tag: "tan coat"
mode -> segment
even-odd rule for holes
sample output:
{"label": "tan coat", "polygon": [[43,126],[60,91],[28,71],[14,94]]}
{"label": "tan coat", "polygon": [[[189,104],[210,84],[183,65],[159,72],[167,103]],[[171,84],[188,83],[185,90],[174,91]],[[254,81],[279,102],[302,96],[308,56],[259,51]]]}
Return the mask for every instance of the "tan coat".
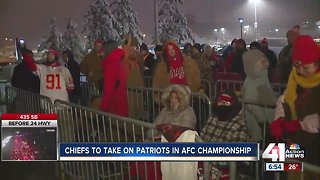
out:
{"label": "tan coat", "polygon": [[[80,64],[80,71],[85,75],[86,75],[88,81],[94,83],[96,87],[99,87],[99,80],[103,79],[103,76],[102,67],[100,63],[101,61],[101,59],[98,54],[93,51],[85,56],[83,60]],[[89,75],[89,72],[92,72],[92,76]]]}

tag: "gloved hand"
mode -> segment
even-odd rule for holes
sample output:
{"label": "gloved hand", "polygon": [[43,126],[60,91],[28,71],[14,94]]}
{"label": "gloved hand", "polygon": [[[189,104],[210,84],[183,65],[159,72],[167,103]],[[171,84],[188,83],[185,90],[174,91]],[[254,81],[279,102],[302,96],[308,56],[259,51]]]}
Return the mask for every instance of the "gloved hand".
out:
{"label": "gloved hand", "polygon": [[271,134],[276,140],[280,140],[283,136],[283,132],[284,134],[282,126],[283,122],[284,121],[282,117],[281,117],[271,123],[269,126],[270,130],[271,130]]}
{"label": "gloved hand", "polygon": [[285,132],[293,133],[302,128],[301,127],[299,120],[290,120],[288,121],[284,120],[282,124],[282,126]]}

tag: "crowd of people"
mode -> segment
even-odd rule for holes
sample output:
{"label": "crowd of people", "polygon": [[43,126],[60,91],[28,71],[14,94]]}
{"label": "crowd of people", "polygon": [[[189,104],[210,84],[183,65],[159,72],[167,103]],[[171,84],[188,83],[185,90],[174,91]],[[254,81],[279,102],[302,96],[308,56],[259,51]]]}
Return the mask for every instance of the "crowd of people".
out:
{"label": "crowd of people", "polygon": [[[80,72],[102,92],[102,96],[95,100],[92,106],[105,112],[138,119],[144,102],[136,102],[128,97],[127,87],[144,87],[144,77],[148,76],[152,77],[152,88],[165,89],[161,98],[154,97],[154,101],[158,106],[163,107],[155,121],[155,125],[168,124],[175,126],[181,126],[185,128],[199,131],[202,138],[208,141],[228,142],[243,141],[263,141],[262,127],[265,120],[262,114],[268,114],[267,119],[272,137],[276,140],[288,139],[303,146],[308,153],[305,161],[320,166],[319,148],[320,128],[319,116],[320,112],[320,48],[310,36],[300,34],[299,26],[295,26],[287,32],[288,45],[282,49],[278,57],[268,46],[268,40],[265,38],[258,42],[251,42],[249,50],[244,39],[235,39],[224,50],[220,57],[214,48],[208,45],[186,43],[182,49],[175,40],[169,39],[161,45],[156,45],[152,54],[146,44],[139,45],[135,38],[128,35],[124,44],[119,48],[120,44],[112,40],[104,42],[100,40],[95,41],[93,50],[85,56],[80,65],[75,61],[73,53],[69,50],[63,52],[64,66],[59,63],[59,53],[55,50],[49,50],[47,56],[46,63],[42,65],[35,63],[32,57],[32,52],[26,49],[21,50],[24,61],[16,67],[12,79],[12,85],[20,88],[47,96],[53,101],[57,99],[78,103],[81,95],[80,80]],[[216,95],[213,101],[213,116],[208,119],[206,126],[202,129],[196,129],[197,120],[194,111],[190,105],[191,93],[200,91],[207,88],[201,83],[200,79],[206,79],[212,84],[220,78],[219,74],[237,73],[239,79],[244,81],[241,97],[246,104],[242,111],[237,97],[234,92],[228,90]],[[270,82],[280,82],[288,85],[283,95],[274,93]],[[304,173],[313,179],[320,178],[316,174]]]}

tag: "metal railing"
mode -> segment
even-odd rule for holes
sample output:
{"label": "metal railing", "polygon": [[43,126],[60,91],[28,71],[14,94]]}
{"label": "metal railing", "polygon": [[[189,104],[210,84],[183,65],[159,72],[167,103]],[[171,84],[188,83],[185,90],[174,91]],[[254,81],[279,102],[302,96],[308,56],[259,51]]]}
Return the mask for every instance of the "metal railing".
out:
{"label": "metal railing", "polygon": [[[91,142],[95,143],[102,142],[155,142],[154,135],[156,134],[155,125],[150,123],[106,113],[90,108],[57,100],[52,104],[50,98],[12,87],[6,87],[6,99],[7,105],[14,106],[11,112],[26,113],[57,113],[58,115],[59,142]],[[147,171],[159,171],[159,167],[157,162],[77,162],[72,162],[59,162],[63,171],[73,179],[134,179],[138,178],[147,179],[157,179],[156,172],[153,178]],[[208,168],[204,167],[205,180],[209,179],[209,175]]]}
{"label": "metal railing", "polygon": [[[205,86],[207,88],[206,91],[206,95],[210,98],[208,99],[212,100],[212,85],[209,80],[203,79],[201,79],[201,84]],[[144,81],[144,87],[147,88],[152,88],[152,83],[153,77],[151,76],[145,76],[143,77]]]}
{"label": "metal railing", "polygon": [[[161,106],[162,106],[160,102],[161,96],[164,90],[162,89],[147,88],[135,87],[128,87],[127,90],[129,106],[129,117],[142,120],[148,122],[153,123],[161,110]],[[190,106],[194,109],[198,124],[197,125],[197,130],[202,129],[207,120],[212,114],[212,107],[210,99],[205,95],[197,93],[192,93],[191,98]]]}
{"label": "metal railing", "polygon": [[[216,96],[222,92],[228,89],[232,89],[235,91],[241,92],[243,85],[244,82],[242,81],[224,80],[219,80],[215,82],[214,87],[214,96]],[[274,91],[279,95],[283,94],[284,91],[286,87],[286,84],[276,83],[271,83],[271,86]]]}
{"label": "metal railing", "polygon": [[8,113],[12,112],[21,113],[52,113],[53,111],[53,104],[50,98],[48,97],[33,93],[28,91],[22,90],[18,88],[8,86],[5,88],[6,98],[6,103],[7,111]]}
{"label": "metal railing", "polygon": [[6,102],[6,93],[5,95],[6,89],[5,91],[6,86],[7,86],[11,85],[10,81],[6,80],[0,80],[0,113],[5,113],[7,111]]}

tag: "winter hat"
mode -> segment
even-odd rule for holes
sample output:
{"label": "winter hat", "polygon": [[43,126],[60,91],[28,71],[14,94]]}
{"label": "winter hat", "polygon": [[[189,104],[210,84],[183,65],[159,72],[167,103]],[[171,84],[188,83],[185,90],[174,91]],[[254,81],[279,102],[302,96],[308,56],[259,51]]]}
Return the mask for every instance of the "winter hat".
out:
{"label": "winter hat", "polygon": [[289,30],[286,34],[287,37],[292,36],[299,36],[299,33],[298,32],[291,29],[292,30]]}
{"label": "winter hat", "polygon": [[238,104],[238,100],[234,92],[229,90],[229,91],[224,92],[219,95],[216,100],[215,103],[216,106],[233,106],[237,104]]}
{"label": "winter hat", "polygon": [[105,42],[102,40],[98,39],[93,43],[96,44],[103,44]]}
{"label": "winter hat", "polygon": [[202,48],[200,44],[197,43],[193,45],[193,48],[196,48],[200,53],[202,50]]}
{"label": "winter hat", "polygon": [[264,44],[268,45],[267,39],[265,38],[263,38],[260,42],[260,44]]}
{"label": "winter hat", "polygon": [[294,65],[304,65],[313,63],[317,61],[320,61],[320,45],[319,47],[316,43],[310,36],[306,35],[302,35],[298,37],[297,38],[293,44],[292,55],[292,60]]}
{"label": "winter hat", "polygon": [[260,49],[260,44],[258,42],[254,41],[250,44],[250,49]]}
{"label": "winter hat", "polygon": [[142,43],[140,47],[140,51],[142,51],[143,50],[148,51],[148,46],[144,43]]}
{"label": "winter hat", "polygon": [[67,54],[68,56],[69,61],[70,60],[74,60],[74,53],[70,50],[69,49],[64,51],[63,50],[63,54]]}
{"label": "winter hat", "polygon": [[59,56],[59,52],[55,49],[49,49],[48,53],[50,53],[54,54],[54,55],[57,59]]}
{"label": "winter hat", "polygon": [[157,51],[162,51],[162,47],[163,49],[162,45],[156,45],[154,49],[155,53]]}
{"label": "winter hat", "polygon": [[300,35],[300,26],[298,25],[296,25],[291,29],[296,32]]}

